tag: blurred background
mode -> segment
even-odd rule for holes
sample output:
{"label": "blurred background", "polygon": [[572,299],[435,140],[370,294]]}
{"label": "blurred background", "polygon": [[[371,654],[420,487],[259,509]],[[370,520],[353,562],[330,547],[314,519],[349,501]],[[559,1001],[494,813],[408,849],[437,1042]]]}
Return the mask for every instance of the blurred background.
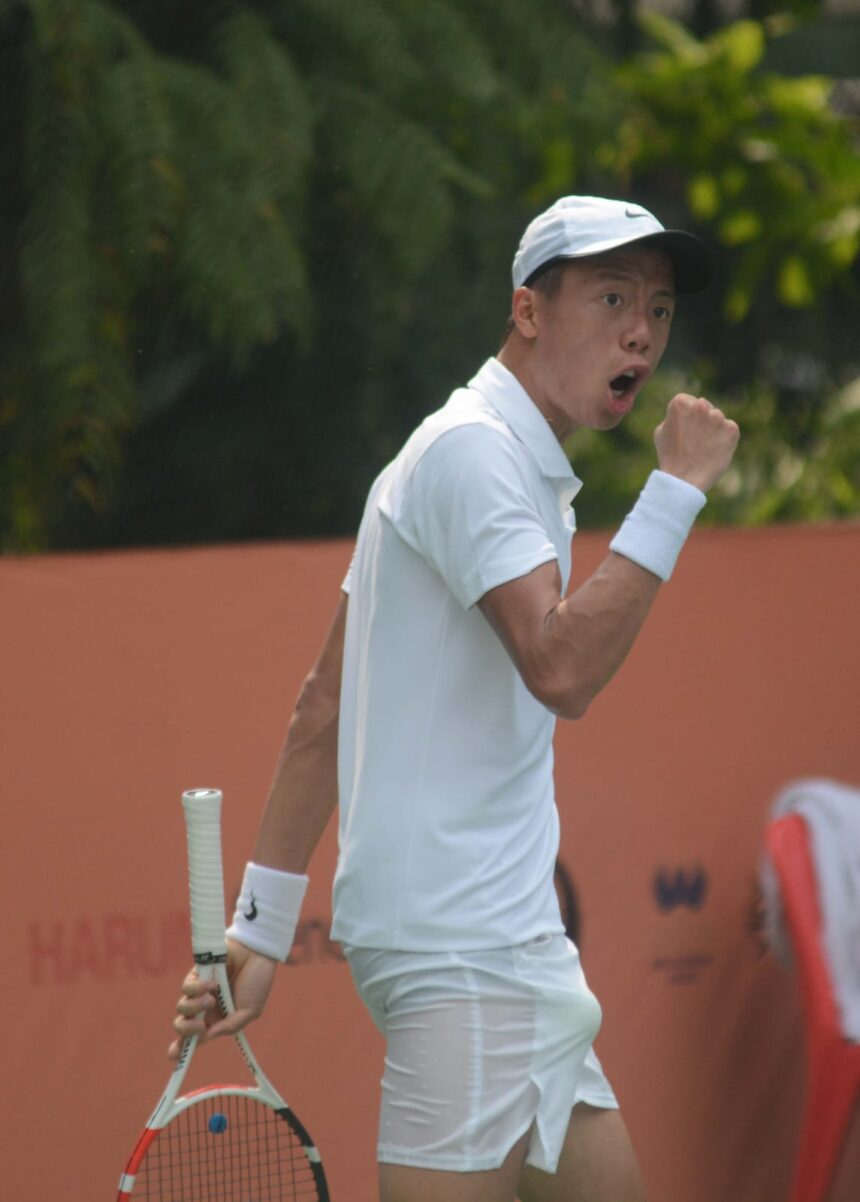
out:
{"label": "blurred background", "polygon": [[509,305],[511,258],[526,221],[561,194],[575,192],[627,197],[653,209],[665,224],[695,229],[719,251],[719,280],[706,296],[685,301],[664,367],[629,420],[611,436],[577,438],[569,450],[587,486],[577,507],[580,526],[605,527],[621,519],[653,461],[650,437],[668,396],[680,387],[701,390],[739,419],[744,433],[737,465],[711,500],[705,521],[748,525],[837,520],[857,515],[860,451],[860,156],[860,10],[855,0],[315,0],[190,1],[0,0],[0,83],[4,128],[0,162],[0,549],[12,553],[348,535],[355,531],[368,484],[415,424],[496,350]]}

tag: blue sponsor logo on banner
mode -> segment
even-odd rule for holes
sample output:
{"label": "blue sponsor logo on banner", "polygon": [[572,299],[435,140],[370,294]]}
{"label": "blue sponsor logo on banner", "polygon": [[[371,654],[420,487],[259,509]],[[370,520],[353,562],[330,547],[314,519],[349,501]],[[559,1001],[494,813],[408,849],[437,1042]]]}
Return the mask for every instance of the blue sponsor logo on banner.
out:
{"label": "blue sponsor logo on banner", "polygon": [[654,896],[658,907],[665,913],[681,907],[698,910],[704,906],[708,889],[708,878],[704,869],[698,865],[690,870],[680,868],[672,870],[662,867],[655,872],[652,884]]}

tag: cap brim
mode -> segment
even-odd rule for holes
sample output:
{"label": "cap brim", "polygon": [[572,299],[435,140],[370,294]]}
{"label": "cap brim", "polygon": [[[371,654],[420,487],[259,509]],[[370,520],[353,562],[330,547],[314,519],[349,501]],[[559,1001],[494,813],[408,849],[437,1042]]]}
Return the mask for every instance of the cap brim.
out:
{"label": "cap brim", "polygon": [[550,257],[533,269],[520,286],[532,286],[536,279],[556,263],[594,257],[605,254],[622,247],[641,244],[655,244],[663,250],[671,261],[676,292],[683,294],[704,291],[712,282],[715,275],[715,259],[705,243],[695,235],[682,230],[660,230],[636,238],[612,239],[589,247],[575,254],[560,254]]}
{"label": "cap brim", "polygon": [[685,231],[675,230],[665,230],[634,240],[636,242],[656,244],[666,252],[672,262],[676,290],[680,293],[692,293],[705,290],[713,281],[715,274],[715,263],[713,255],[706,245],[697,236]]}

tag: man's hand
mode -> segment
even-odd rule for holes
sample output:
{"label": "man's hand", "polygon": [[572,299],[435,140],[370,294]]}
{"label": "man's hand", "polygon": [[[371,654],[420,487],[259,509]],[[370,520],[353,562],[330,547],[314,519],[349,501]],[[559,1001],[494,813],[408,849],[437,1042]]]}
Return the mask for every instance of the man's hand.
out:
{"label": "man's hand", "polygon": [[168,1054],[170,1059],[177,1060],[183,1040],[193,1035],[205,1040],[235,1033],[261,1014],[272,985],[278,962],[264,955],[257,953],[234,941],[227,939],[228,955],[227,966],[236,1012],[225,1019],[221,1016],[217,1000],[217,987],[214,981],[200,979],[195,968],[185,977],[173,1025],[178,1037],[169,1045]]}
{"label": "man's hand", "polygon": [[739,429],[736,423],[726,418],[723,413],[703,397],[694,397],[684,393],[674,396],[668,405],[666,417],[653,434],[660,469],[687,481],[706,493],[720,478],[730,465],[739,437]]}

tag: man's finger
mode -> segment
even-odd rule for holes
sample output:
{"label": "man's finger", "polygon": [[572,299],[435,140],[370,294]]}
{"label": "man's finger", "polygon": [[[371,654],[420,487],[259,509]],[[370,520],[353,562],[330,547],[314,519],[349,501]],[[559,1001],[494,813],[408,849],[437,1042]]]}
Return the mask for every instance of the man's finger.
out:
{"label": "man's finger", "polygon": [[210,994],[193,997],[183,994],[175,1006],[178,1014],[185,1018],[194,1018],[207,1013],[218,1012],[217,1000]]}
{"label": "man's finger", "polygon": [[234,1035],[257,1016],[248,1009],[238,1010],[215,1023],[207,1028],[205,1038],[208,1040],[229,1035]]}
{"label": "man's finger", "polygon": [[216,994],[218,988],[217,983],[212,979],[202,979],[197,975],[196,971],[192,971],[185,979],[182,986],[182,991],[184,996],[193,997],[202,997],[208,994]]}
{"label": "man's finger", "polygon": [[174,1019],[173,1025],[178,1037],[172,1041],[168,1049],[168,1057],[172,1060],[178,1059],[182,1045],[189,1037],[196,1037],[201,1043],[209,1037],[209,1029],[206,1023],[206,1016],[208,1012],[204,1011],[189,1017],[178,1017]]}

